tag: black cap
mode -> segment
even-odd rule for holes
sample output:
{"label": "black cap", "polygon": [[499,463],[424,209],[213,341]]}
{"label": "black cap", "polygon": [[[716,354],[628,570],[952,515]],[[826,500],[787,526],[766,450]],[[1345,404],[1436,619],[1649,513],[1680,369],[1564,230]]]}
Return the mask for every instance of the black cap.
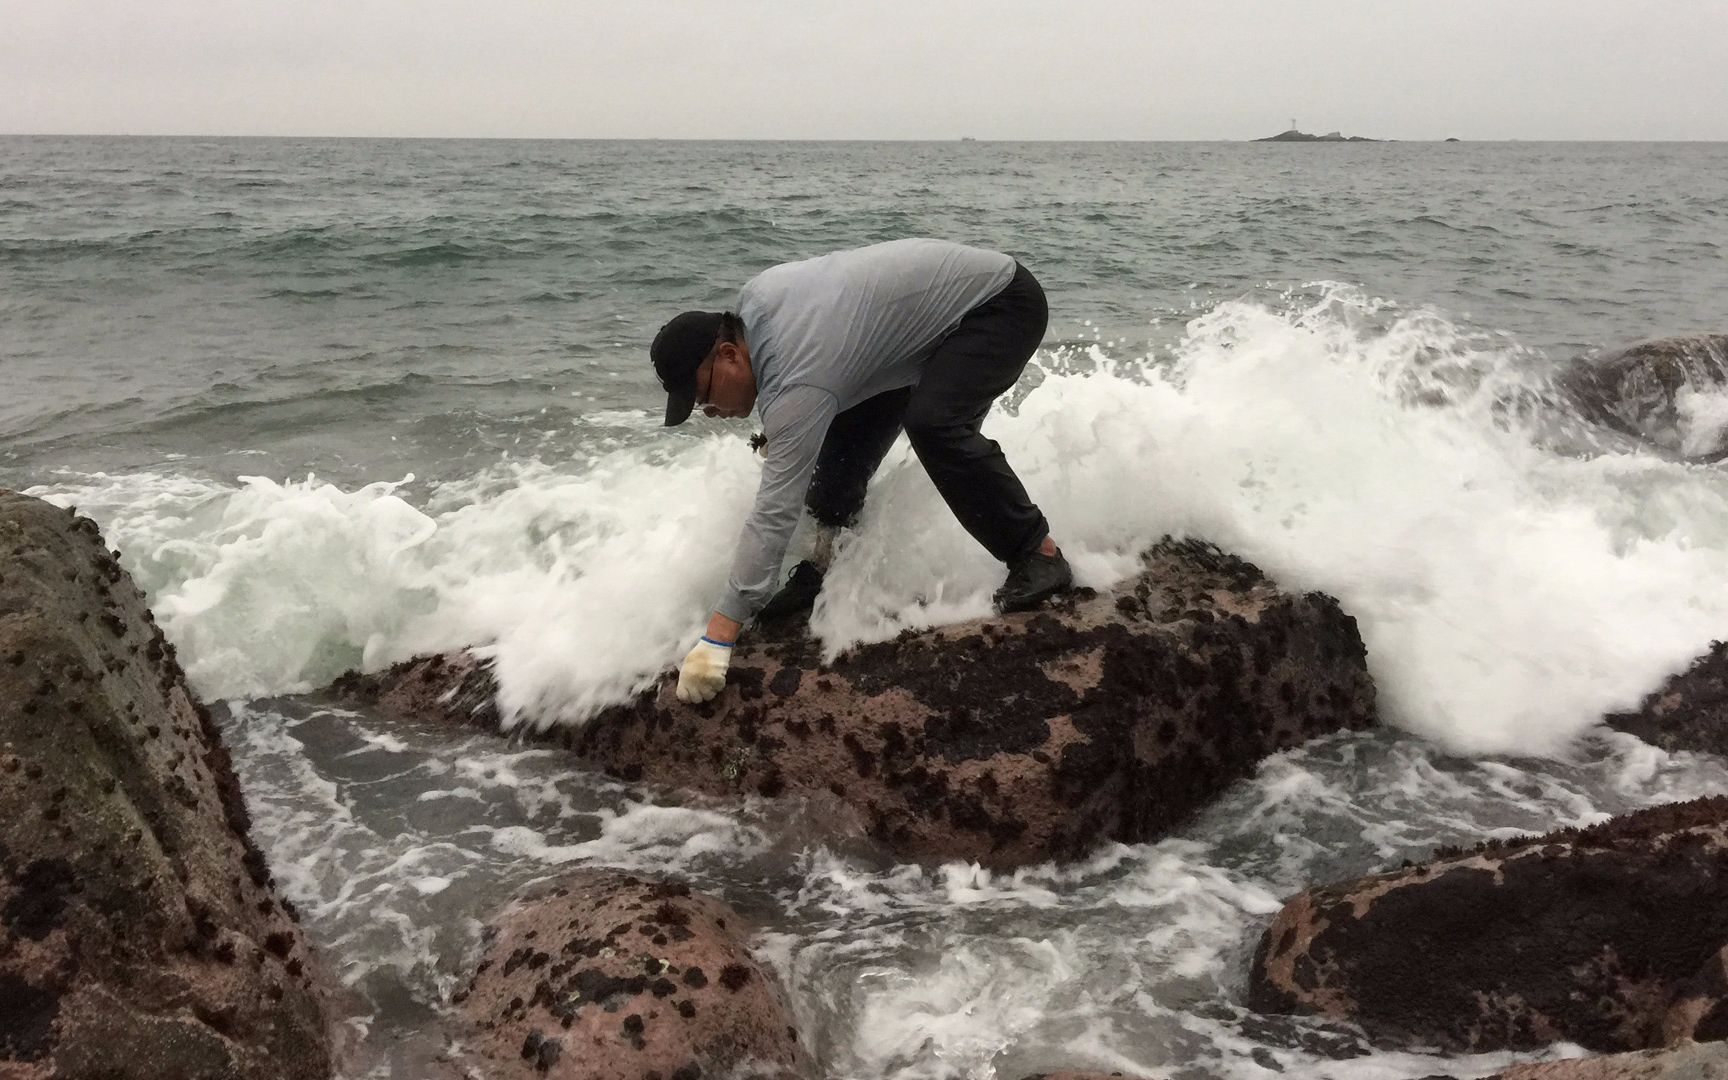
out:
{"label": "black cap", "polygon": [[723,322],[723,313],[686,310],[661,327],[651,345],[650,354],[657,375],[668,395],[665,425],[672,426],[684,422],[694,408],[696,392],[696,371],[716,344]]}

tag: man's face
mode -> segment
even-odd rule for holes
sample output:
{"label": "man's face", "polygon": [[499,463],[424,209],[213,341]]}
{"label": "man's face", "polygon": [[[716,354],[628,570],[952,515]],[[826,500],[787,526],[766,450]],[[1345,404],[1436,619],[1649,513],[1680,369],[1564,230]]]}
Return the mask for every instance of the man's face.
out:
{"label": "man's face", "polygon": [[751,370],[742,350],[735,342],[721,342],[697,371],[697,404],[705,416],[712,418],[741,418],[749,415],[754,405],[756,390]]}

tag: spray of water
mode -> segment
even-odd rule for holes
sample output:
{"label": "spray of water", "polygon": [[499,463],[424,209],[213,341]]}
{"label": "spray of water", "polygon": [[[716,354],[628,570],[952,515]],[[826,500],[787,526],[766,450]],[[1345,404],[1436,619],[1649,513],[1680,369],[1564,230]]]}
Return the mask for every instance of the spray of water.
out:
{"label": "spray of water", "polygon": [[[1728,621],[1728,483],[1716,471],[1637,452],[1564,454],[1545,438],[1533,362],[1508,342],[1334,287],[1280,310],[1250,301],[1224,303],[1196,317],[1171,353],[1129,358],[1100,344],[1039,357],[1037,385],[986,423],[1054,525],[1082,583],[1105,588],[1135,572],[1138,553],[1164,533],[1202,537],[1252,560],[1287,587],[1331,592],[1359,620],[1387,721],[1466,753],[1557,754],[1606,711],[1629,704],[1700,652]],[[347,492],[317,481],[247,480],[237,488],[164,473],[70,477],[34,492],[95,514],[143,584],[201,691],[218,698],[304,690],[355,664],[373,667],[422,651],[483,644],[497,662],[506,712],[516,722],[573,723],[653,682],[678,658],[721,590],[734,539],[755,487],[756,462],[740,438],[717,437],[600,452],[578,466],[515,462],[437,484],[378,483]],[[911,628],[984,614],[1001,571],[957,526],[903,443],[884,462],[859,529],[843,542],[813,624],[831,654]],[[1716,403],[1687,400],[1701,428],[1717,422]]]}

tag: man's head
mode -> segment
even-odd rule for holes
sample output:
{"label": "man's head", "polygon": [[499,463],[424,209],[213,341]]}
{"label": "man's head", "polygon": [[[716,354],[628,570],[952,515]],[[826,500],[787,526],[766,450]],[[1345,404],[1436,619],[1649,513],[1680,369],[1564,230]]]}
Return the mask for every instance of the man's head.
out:
{"label": "man's head", "polygon": [[711,417],[746,417],[754,406],[756,387],[741,321],[731,313],[686,311],[662,326],[649,350],[656,373],[668,395],[665,426],[681,424],[698,404]]}

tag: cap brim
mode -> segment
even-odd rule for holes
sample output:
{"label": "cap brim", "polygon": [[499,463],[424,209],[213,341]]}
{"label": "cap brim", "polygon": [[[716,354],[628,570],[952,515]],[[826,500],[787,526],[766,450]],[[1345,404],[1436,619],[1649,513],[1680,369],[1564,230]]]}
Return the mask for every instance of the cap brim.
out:
{"label": "cap brim", "polygon": [[664,422],[664,426],[675,426],[684,422],[692,412],[695,404],[693,395],[689,396],[674,394],[669,394]]}

